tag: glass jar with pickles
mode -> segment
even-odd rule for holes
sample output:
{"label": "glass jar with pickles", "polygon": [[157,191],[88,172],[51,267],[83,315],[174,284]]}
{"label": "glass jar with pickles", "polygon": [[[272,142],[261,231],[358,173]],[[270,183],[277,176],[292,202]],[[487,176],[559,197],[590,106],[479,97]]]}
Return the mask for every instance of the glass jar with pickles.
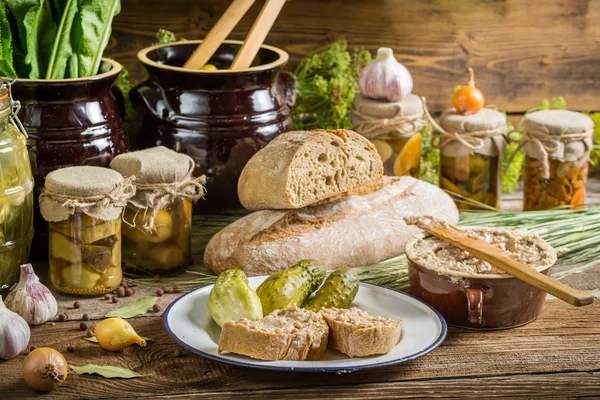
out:
{"label": "glass jar with pickles", "polygon": [[11,96],[10,86],[14,81],[6,80],[0,84],[0,289],[7,288],[18,281],[19,275],[19,266],[27,262],[33,233],[33,180],[28,153],[26,146],[26,134],[16,115],[18,103],[14,101]]}
{"label": "glass jar with pickles", "polygon": [[440,186],[454,198],[459,209],[481,209],[476,203],[498,208],[500,204],[501,186],[501,170],[502,160],[506,147],[506,118],[503,113],[493,110],[484,108],[475,114],[460,114],[454,109],[447,110],[440,116],[440,125],[436,128],[437,145],[440,151]]}
{"label": "glass jar with pickles", "polygon": [[53,286],[62,293],[80,295],[97,295],[113,292],[120,284],[122,279],[121,256],[121,216],[128,199],[136,193],[131,178],[125,179],[117,172],[106,168],[87,166],[65,168],[53,171],[47,176],[44,189],[40,197],[40,210],[42,215],[49,223],[49,254],[50,280]]}
{"label": "glass jar with pickles", "polygon": [[191,246],[192,202],[200,198],[204,193],[204,177],[193,178],[194,162],[191,157],[163,147],[156,147],[150,149],[119,155],[111,163],[111,167],[126,177],[135,176],[136,194],[129,202],[123,217],[123,260],[126,272],[159,275],[171,275],[184,271],[191,263]]}
{"label": "glass jar with pickles", "polygon": [[352,107],[351,120],[355,131],[369,139],[376,147],[384,163],[384,174],[395,176],[412,176],[418,179],[422,146],[422,129],[426,126],[426,122],[423,118],[423,104],[419,97],[413,94],[408,94],[404,100],[397,102],[371,99],[358,93],[355,98]]}
{"label": "glass jar with pickles", "polygon": [[546,210],[560,207],[574,209],[581,208],[585,203],[589,159],[593,143],[592,139],[594,127],[593,120],[587,116],[578,112],[563,110],[545,110],[527,114],[523,119],[524,134],[520,140],[521,147],[526,155],[524,170],[524,202],[523,207],[525,211],[540,210]]}

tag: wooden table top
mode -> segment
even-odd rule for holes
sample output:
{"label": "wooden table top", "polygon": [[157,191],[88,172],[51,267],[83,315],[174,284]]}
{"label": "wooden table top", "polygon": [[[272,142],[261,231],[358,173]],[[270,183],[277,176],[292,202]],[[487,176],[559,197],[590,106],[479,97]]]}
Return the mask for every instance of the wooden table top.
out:
{"label": "wooden table top", "polygon": [[[228,365],[187,353],[171,340],[163,329],[161,317],[149,315],[129,320],[140,335],[154,339],[144,348],[133,346],[120,353],[109,352],[83,339],[85,332],[79,329],[79,320],[33,327],[30,345],[38,347],[51,347],[61,351],[70,364],[79,366],[89,364],[121,366],[152,376],[136,379],[108,379],[96,376],[72,374],[60,388],[46,397],[55,399],[88,398],[100,399],[105,398],[206,398],[211,399],[237,397],[269,399],[343,398],[348,399],[453,398],[509,398],[513,399],[550,398],[600,398],[600,304],[576,308],[549,296],[540,317],[528,325],[514,329],[484,332],[451,327],[444,343],[430,354],[401,365],[345,374],[270,372]],[[24,355],[9,361],[0,361],[0,399],[26,399],[40,396],[26,386],[22,377]],[[584,272],[566,277],[563,282],[579,289],[594,290],[600,295],[600,265]],[[171,295],[158,298],[162,308],[177,296]],[[96,310],[92,314],[91,326],[103,315]],[[93,307],[92,300],[82,300],[82,310]],[[74,351],[66,352],[69,345]]]}

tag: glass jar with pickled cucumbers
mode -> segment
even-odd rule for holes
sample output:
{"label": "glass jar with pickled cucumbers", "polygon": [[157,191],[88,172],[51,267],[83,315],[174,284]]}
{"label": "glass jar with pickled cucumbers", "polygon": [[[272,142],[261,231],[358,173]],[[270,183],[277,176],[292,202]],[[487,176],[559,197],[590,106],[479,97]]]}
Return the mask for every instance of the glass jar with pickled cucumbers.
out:
{"label": "glass jar with pickled cucumbers", "polygon": [[9,88],[13,81],[7,80],[0,84],[0,289],[7,288],[19,280],[19,266],[27,262],[33,233],[33,178],[26,143],[26,134],[13,110],[18,107],[18,103],[13,102]]}
{"label": "glass jar with pickled cucumbers", "polygon": [[193,158],[163,147],[149,149],[123,154],[116,157],[110,166],[124,176],[135,176],[136,194],[129,202],[123,218],[123,261],[126,272],[134,274],[171,275],[184,271],[192,262],[191,253],[192,202],[200,198],[204,193],[204,177],[194,178],[192,174],[194,167]]}
{"label": "glass jar with pickled cucumbers", "polygon": [[588,170],[594,125],[593,120],[584,114],[566,110],[546,110],[527,114],[523,119],[524,132],[521,141],[522,148],[526,155],[524,170],[524,197],[523,205],[524,211],[545,210],[556,208],[580,209],[585,203]]}
{"label": "glass jar with pickled cucumbers", "polygon": [[502,159],[506,148],[506,116],[498,111],[484,108],[476,114],[470,115],[459,114],[455,109],[446,110],[440,117],[440,129],[437,129],[436,135],[440,152],[440,186],[453,197],[459,209],[480,209],[488,206],[496,208],[500,207]]}
{"label": "glass jar with pickled cucumbers", "polygon": [[410,94],[401,102],[391,102],[371,99],[358,93],[353,103],[351,118],[354,130],[369,139],[375,146],[384,163],[384,174],[395,176],[408,176],[419,177],[420,162],[422,147],[422,130],[427,125],[423,117],[423,105],[421,99],[414,94]]}
{"label": "glass jar with pickled cucumbers", "polygon": [[131,179],[124,179],[119,173],[106,168],[86,166],[84,167],[69,167],[53,171],[46,178],[44,190],[40,197],[40,210],[42,215],[49,223],[49,264],[50,280],[53,286],[62,293],[78,295],[98,295],[112,292],[120,285],[122,278],[121,255],[122,250],[121,219],[124,207],[136,191]]}

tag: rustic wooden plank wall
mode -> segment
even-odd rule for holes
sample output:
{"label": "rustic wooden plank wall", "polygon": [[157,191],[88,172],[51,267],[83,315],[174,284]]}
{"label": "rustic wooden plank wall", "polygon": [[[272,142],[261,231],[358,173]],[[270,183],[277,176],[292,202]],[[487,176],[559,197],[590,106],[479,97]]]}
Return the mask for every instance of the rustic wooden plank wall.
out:
{"label": "rustic wooden plank wall", "polygon": [[[521,113],[534,106],[543,98],[564,95],[569,107],[578,110],[600,110],[600,0],[289,0],[267,39],[267,43],[285,48],[291,55],[289,67],[293,68],[303,56],[319,45],[325,44],[339,36],[345,36],[351,46],[363,46],[374,52],[380,46],[393,47],[399,58],[412,72],[415,83],[415,92],[426,96],[435,112],[447,106],[452,88],[466,80],[465,70],[469,65],[475,68],[479,85],[486,95],[489,102],[508,112]],[[116,19],[108,54],[125,64],[135,79],[142,79],[145,73],[135,57],[138,50],[153,43],[156,30],[162,28],[172,30],[179,36],[191,39],[202,38],[220,16],[230,2],[225,0],[123,0],[122,12]],[[244,38],[264,2],[259,0],[231,36],[236,39]]]}

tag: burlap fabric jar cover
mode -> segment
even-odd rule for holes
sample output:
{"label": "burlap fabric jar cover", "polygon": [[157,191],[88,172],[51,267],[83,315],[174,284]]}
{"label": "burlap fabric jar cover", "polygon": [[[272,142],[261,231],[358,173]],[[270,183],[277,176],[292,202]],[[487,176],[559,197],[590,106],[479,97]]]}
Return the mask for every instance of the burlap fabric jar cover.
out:
{"label": "burlap fabric jar cover", "polygon": [[524,178],[524,211],[549,209],[557,207],[569,207],[575,209],[585,203],[588,167],[593,141],[594,124],[591,118],[578,112],[563,110],[544,110],[525,115],[523,120],[524,134],[518,142],[526,155]]}
{"label": "burlap fabric jar cover", "polygon": [[191,264],[191,243],[192,203],[203,196],[205,176],[193,178],[194,162],[191,157],[163,147],[156,147],[150,149],[123,154],[116,157],[111,163],[111,167],[126,177],[135,175],[136,195],[130,199],[124,217],[124,248],[123,261],[127,271],[154,274],[173,274],[181,271]]}
{"label": "burlap fabric jar cover", "polygon": [[480,208],[464,202],[467,198],[492,207],[500,207],[502,161],[506,148],[506,135],[507,127],[505,114],[488,108],[484,108],[475,114],[460,114],[454,109],[445,110],[440,118],[440,125],[434,124],[435,130],[436,146],[440,151],[440,186],[452,194],[456,201],[459,209]]}
{"label": "burlap fabric jar cover", "polygon": [[121,282],[122,277],[121,264],[121,215],[128,201],[135,193],[135,188],[132,183],[133,178],[124,179],[118,172],[106,168],[87,166],[63,168],[52,172],[46,177],[44,189],[39,199],[41,215],[49,222],[49,250],[50,280],[54,287],[61,292],[72,294],[96,295],[112,292]]}
{"label": "burlap fabric jar cover", "polygon": [[420,98],[414,94],[410,94],[401,102],[390,102],[383,100],[370,99],[363,95],[359,94],[355,97],[352,107],[351,120],[355,131],[369,139],[376,146],[384,164],[384,174],[389,175],[409,175],[419,178],[419,166],[422,144],[421,130],[425,127],[426,122],[423,118],[423,104]]}

